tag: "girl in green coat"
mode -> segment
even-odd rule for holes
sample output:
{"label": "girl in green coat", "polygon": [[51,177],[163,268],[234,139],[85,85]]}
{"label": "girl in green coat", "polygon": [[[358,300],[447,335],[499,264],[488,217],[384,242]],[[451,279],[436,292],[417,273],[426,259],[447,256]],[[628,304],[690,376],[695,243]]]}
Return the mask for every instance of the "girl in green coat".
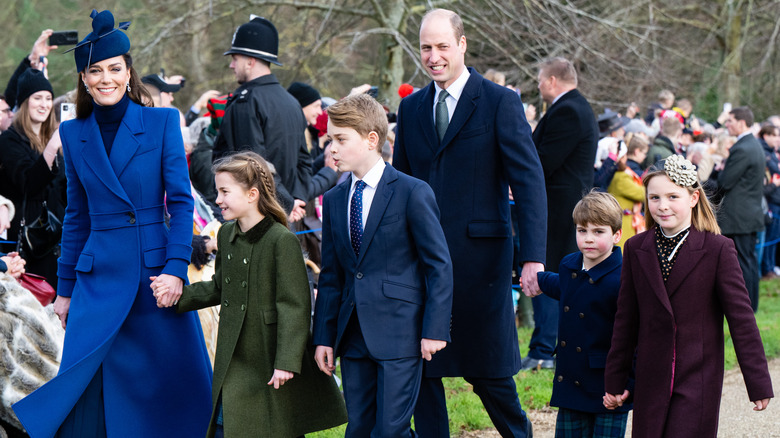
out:
{"label": "girl in green coat", "polygon": [[[221,304],[213,384],[213,410],[207,437],[294,437],[346,423],[346,412],[343,399],[334,380],[319,371],[313,359],[309,333],[311,306],[308,280],[298,238],[286,228],[287,217],[276,200],[274,182],[267,163],[254,152],[242,152],[218,161],[214,167],[218,203],[227,222],[219,229],[218,250],[213,279],[186,286],[181,296],[169,300],[182,312]],[[175,293],[153,280],[152,286],[160,306],[165,295]]]}

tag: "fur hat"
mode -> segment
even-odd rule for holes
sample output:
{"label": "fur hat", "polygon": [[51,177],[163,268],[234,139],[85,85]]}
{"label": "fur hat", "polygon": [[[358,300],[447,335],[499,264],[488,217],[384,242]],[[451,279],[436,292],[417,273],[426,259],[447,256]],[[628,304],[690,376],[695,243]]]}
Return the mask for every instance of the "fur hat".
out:
{"label": "fur hat", "polygon": [[319,92],[313,87],[307,84],[300,82],[293,82],[287,90],[299,103],[302,108],[305,107],[314,102],[321,99]]}
{"label": "fur hat", "polygon": [[264,60],[280,66],[282,65],[278,60],[278,32],[274,25],[268,20],[262,17],[253,17],[250,22],[244,24],[238,27],[233,36],[230,49],[223,55],[238,54]]}
{"label": "fur hat", "polygon": [[53,94],[53,88],[42,72],[38,70],[30,68],[25,71],[20,77],[17,84],[16,106],[19,106],[33,94],[40,91],[47,91]]}
{"label": "fur hat", "polygon": [[93,31],[89,34],[77,45],[73,48],[76,66],[78,72],[82,72],[90,65],[97,62],[117,56],[123,55],[129,52],[130,48],[130,43],[129,39],[125,33],[118,30],[126,30],[129,26],[131,22],[120,22],[117,28],[114,28],[114,17],[110,11],[106,10],[99,13],[94,8],[91,14]]}

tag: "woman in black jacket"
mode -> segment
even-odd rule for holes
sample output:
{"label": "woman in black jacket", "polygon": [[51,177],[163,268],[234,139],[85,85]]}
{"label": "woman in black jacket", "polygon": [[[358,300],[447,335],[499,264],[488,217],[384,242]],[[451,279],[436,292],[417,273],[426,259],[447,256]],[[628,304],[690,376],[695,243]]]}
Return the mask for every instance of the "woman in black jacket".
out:
{"label": "woman in black jacket", "polygon": [[[64,217],[66,198],[66,185],[56,121],[52,111],[53,94],[51,85],[41,71],[29,69],[19,77],[16,100],[18,108],[12,126],[0,135],[0,193],[10,199],[17,208],[8,233],[9,239],[16,239],[19,235],[22,217],[29,223],[37,219],[42,213],[44,202],[49,210],[62,221]],[[43,254],[35,257],[31,254],[23,254],[27,262],[27,272],[43,275],[56,289],[57,281],[57,259],[60,249],[55,245]]]}

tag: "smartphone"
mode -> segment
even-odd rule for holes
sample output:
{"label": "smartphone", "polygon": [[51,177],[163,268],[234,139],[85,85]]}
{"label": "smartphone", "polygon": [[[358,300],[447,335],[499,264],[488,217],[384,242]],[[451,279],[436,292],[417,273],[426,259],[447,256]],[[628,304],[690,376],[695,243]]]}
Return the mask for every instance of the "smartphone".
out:
{"label": "smartphone", "polygon": [[76,103],[61,103],[60,110],[60,122],[65,122],[63,121],[71,120],[76,118]]}
{"label": "smartphone", "polygon": [[732,109],[732,104],[728,102],[727,102],[723,104],[723,112],[730,112]]}
{"label": "smartphone", "polygon": [[373,86],[365,93],[372,97],[376,99],[378,96],[378,88],[377,86]]}
{"label": "smartphone", "polygon": [[78,43],[78,32],[75,30],[70,30],[66,31],[57,31],[53,32],[49,38],[49,45],[55,45],[59,46],[64,45],[74,45]]}

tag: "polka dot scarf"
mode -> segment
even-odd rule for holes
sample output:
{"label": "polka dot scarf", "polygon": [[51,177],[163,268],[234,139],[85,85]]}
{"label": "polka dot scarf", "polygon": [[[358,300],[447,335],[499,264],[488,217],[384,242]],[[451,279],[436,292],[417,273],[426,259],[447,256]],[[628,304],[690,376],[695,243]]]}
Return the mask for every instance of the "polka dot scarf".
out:
{"label": "polka dot scarf", "polygon": [[673,236],[666,236],[663,232],[660,227],[656,227],[655,235],[658,257],[664,282],[668,280],[673,266],[681,248],[689,233],[690,227],[682,230]]}

